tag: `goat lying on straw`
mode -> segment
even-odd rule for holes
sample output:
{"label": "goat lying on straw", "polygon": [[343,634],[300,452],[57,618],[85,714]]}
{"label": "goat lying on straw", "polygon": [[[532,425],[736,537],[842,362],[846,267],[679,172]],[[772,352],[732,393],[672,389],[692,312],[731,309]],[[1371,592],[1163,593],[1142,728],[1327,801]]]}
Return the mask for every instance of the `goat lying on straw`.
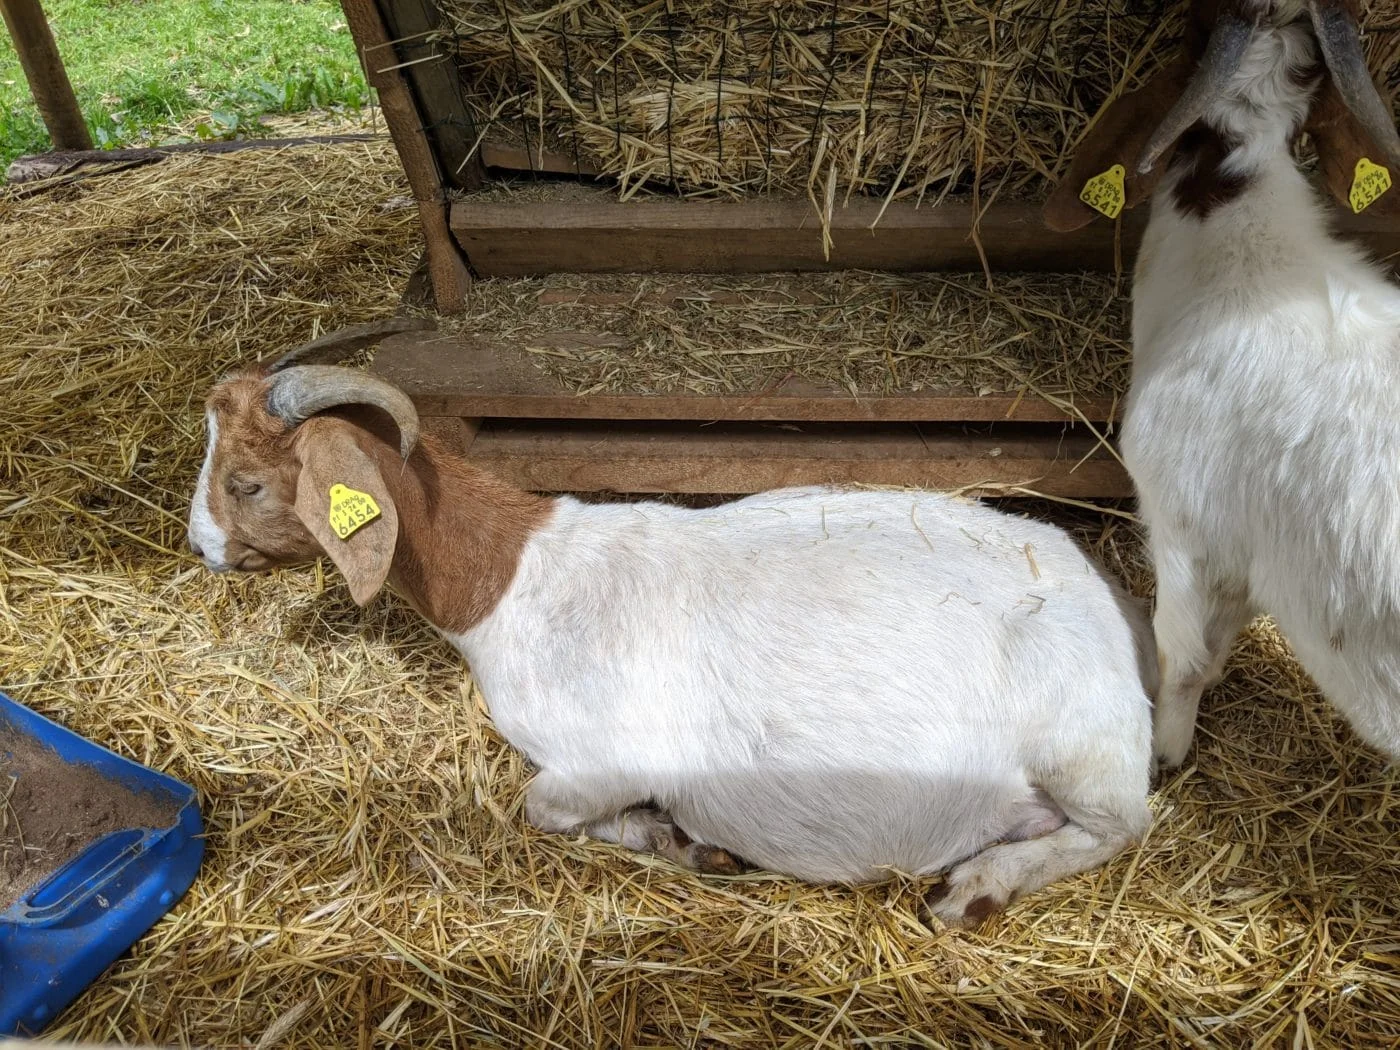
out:
{"label": "goat lying on straw", "polygon": [[[934,493],[803,488],[769,492],[708,510],[650,503],[598,505],[525,493],[482,472],[420,431],[413,405],[402,392],[369,374],[307,361],[302,351],[218,383],[207,402],[208,448],[191,509],[190,543],[211,569],[255,571],[331,557],[362,605],[388,581],[468,659],[500,733],[539,767],[525,800],[528,819],[542,831],[585,834],[660,854],[702,871],[732,873],[745,861],[810,880],[846,882],[952,869],[930,907],[947,923],[974,924],[1026,892],[1104,863],[1139,837],[1149,824],[1150,705],[1142,656],[1145,627],[1128,601],[1062,530]],[[327,350],[360,346],[383,329],[325,340]]]}

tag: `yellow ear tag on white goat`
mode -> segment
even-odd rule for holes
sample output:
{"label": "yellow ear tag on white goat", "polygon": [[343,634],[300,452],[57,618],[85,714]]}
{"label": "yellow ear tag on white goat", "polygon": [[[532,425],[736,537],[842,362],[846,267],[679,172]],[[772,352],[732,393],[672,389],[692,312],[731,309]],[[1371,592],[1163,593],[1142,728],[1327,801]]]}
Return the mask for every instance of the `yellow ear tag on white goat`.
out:
{"label": "yellow ear tag on white goat", "polygon": [[1125,190],[1124,186],[1125,170],[1122,165],[1115,164],[1106,171],[1088,179],[1081,190],[1079,197],[1081,201],[1110,219],[1116,219],[1122,211],[1125,201]]}
{"label": "yellow ear tag on white goat", "polygon": [[382,515],[380,509],[370,494],[352,489],[342,484],[335,484],[330,489],[329,523],[341,540],[346,540],[362,527]]}
{"label": "yellow ear tag on white goat", "polygon": [[1371,161],[1367,158],[1361,157],[1356,164],[1353,183],[1349,193],[1349,202],[1354,213],[1359,213],[1371,204],[1391,188],[1392,182],[1388,169]]}

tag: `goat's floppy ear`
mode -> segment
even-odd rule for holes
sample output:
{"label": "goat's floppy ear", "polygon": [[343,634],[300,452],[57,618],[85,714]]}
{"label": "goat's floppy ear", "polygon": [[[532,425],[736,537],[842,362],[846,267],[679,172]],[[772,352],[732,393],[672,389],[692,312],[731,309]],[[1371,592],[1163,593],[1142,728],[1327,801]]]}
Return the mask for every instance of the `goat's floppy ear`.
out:
{"label": "goat's floppy ear", "polygon": [[1373,215],[1400,215],[1400,187],[1390,187],[1391,178],[1400,183],[1400,172],[1388,161],[1383,147],[1375,142],[1345,104],[1330,75],[1324,75],[1304,128],[1310,137],[1317,152],[1323,182],[1334,198],[1344,207],[1354,212],[1364,210]]}
{"label": "goat's floppy ear", "polygon": [[347,580],[355,604],[363,606],[381,589],[390,570],[398,534],[397,510],[377,467],[356,441],[353,432],[345,425],[326,421],[304,425],[296,440],[301,462],[295,501],[295,512]]}
{"label": "goat's floppy ear", "polygon": [[1085,197],[1098,200],[1115,219],[1120,209],[1133,207],[1150,197],[1171,158],[1175,143],[1164,150],[1146,174],[1136,169],[1147,142],[1178,101],[1189,79],[1192,65],[1182,56],[1163,68],[1151,81],[1139,89],[1124,95],[1109,105],[1079,145],[1068,171],[1044,204],[1043,215],[1048,228],[1065,233],[1082,227],[1103,212],[1086,202]]}

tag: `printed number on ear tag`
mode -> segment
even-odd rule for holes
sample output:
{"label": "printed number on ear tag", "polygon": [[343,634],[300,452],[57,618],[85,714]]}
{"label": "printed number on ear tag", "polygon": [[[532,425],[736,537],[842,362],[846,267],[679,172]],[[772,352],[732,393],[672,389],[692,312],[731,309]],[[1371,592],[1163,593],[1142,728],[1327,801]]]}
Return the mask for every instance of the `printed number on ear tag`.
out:
{"label": "printed number on ear tag", "polygon": [[1392,183],[1388,169],[1372,162],[1367,158],[1361,157],[1356,164],[1353,183],[1349,195],[1349,202],[1354,213],[1359,213],[1390,189]]}
{"label": "printed number on ear tag", "polygon": [[329,522],[338,537],[344,541],[362,527],[382,515],[380,509],[370,494],[352,489],[342,484],[334,484],[330,490]]}
{"label": "printed number on ear tag", "polygon": [[1116,219],[1122,211],[1125,201],[1125,190],[1124,186],[1125,170],[1122,165],[1115,164],[1106,171],[1088,179],[1080,192],[1080,200],[1110,219]]}

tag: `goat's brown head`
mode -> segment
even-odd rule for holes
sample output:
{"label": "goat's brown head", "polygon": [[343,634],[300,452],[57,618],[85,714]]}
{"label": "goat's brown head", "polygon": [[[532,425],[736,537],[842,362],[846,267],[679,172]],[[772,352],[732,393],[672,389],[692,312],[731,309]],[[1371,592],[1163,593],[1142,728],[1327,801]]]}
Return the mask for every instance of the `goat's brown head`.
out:
{"label": "goat's brown head", "polygon": [[[206,402],[207,450],[190,510],[189,538],[192,549],[213,571],[254,571],[309,562],[326,553],[347,578],[353,598],[362,605],[380,589],[389,571],[398,535],[397,513],[374,454],[377,440],[372,429],[344,417],[345,411],[376,410],[397,426],[400,451],[405,460],[418,440],[418,419],[410,398],[390,384],[362,372],[306,361],[344,355],[418,323],[399,319],[335,332],[266,366],[256,366],[217,383]],[[352,497],[349,508],[341,508],[345,490],[372,498],[378,517],[364,515],[365,501]],[[332,518],[332,487],[337,490],[339,532]]]}
{"label": "goat's brown head", "polygon": [[[1327,187],[1340,202],[1347,204],[1361,158],[1400,166],[1400,135],[1367,70],[1360,41],[1358,0],[1192,0],[1180,54],[1142,88],[1124,95],[1104,109],[1080,145],[1068,171],[1045,205],[1045,219],[1050,228],[1066,232],[1087,224],[1098,212],[1081,198],[1081,192],[1096,175],[1114,169],[1122,178],[1122,207],[1131,208],[1150,197],[1186,132],[1199,122],[1213,102],[1225,95],[1256,34],[1281,30],[1310,32],[1320,60],[1314,69],[1298,71],[1314,83],[1307,118],[1296,131],[1308,131],[1316,147]],[[1399,187],[1385,202],[1392,206],[1400,195]]]}

